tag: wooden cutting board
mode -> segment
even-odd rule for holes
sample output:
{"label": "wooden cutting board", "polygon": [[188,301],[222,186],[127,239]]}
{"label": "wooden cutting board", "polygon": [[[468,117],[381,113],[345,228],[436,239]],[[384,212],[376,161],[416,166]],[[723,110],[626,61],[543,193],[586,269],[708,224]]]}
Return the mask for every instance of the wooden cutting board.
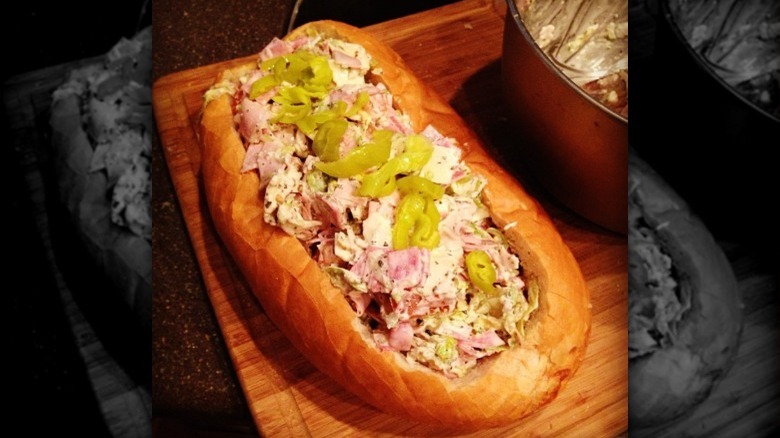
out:
{"label": "wooden cutting board", "polygon": [[[208,214],[200,184],[200,156],[196,130],[203,94],[220,71],[253,58],[249,57],[176,73],[160,79],[154,86],[154,108],[164,153],[208,293],[258,429],[265,436],[451,436],[459,433],[397,419],[361,402],[317,370],[301,356],[267,318],[218,239]],[[511,427],[476,432],[467,436],[618,436],[627,431],[627,239],[592,227],[559,207],[541,192],[532,192],[542,202],[579,262],[592,296],[593,326],[587,356],[582,366],[553,403]],[[413,70],[448,101],[499,156],[501,147],[516,141],[503,115],[497,65],[500,59],[505,9],[503,3],[473,0],[461,2],[366,28],[398,51]]]}

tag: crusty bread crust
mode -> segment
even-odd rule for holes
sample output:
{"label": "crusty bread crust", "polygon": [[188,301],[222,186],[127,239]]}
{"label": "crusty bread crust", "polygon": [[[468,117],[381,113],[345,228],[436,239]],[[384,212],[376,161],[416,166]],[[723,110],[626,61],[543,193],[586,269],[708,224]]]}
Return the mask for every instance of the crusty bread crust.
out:
{"label": "crusty bread crust", "polygon": [[464,151],[463,159],[473,171],[487,178],[484,200],[499,228],[516,221],[505,235],[519,256],[525,276],[537,279],[541,289],[539,309],[526,326],[527,337],[521,345],[487,359],[461,379],[449,379],[418,364],[408,362],[400,353],[380,351],[344,297],[296,238],[263,221],[263,209],[259,179],[256,173],[240,173],[245,149],[232,119],[232,98],[226,94],[206,104],[202,115],[203,178],[206,197],[217,231],[271,320],[315,366],[367,402],[384,411],[426,422],[461,428],[477,428],[512,423],[552,400],[583,360],[589,335],[591,316],[588,291],[579,266],[540,205],[488,155],[475,135],[449,105],[423,84],[407,68],[398,54],[368,33],[342,23],[324,21],[307,24],[287,35],[288,40],[312,30],[362,44],[383,69],[380,79],[396,98],[396,105],[408,114],[418,132],[430,123],[444,135],[457,139]]}
{"label": "crusty bread crust", "polygon": [[665,252],[670,256],[681,281],[686,282],[691,290],[691,308],[680,324],[673,346],[632,360],[629,365],[630,427],[648,427],[661,425],[681,416],[707,397],[716,381],[726,373],[736,355],[742,324],[742,305],[737,282],[729,261],[702,221],[692,213],[687,203],[646,163],[633,153],[629,156],[629,187],[635,185],[643,202],[643,216],[648,224],[657,228],[657,235]]}

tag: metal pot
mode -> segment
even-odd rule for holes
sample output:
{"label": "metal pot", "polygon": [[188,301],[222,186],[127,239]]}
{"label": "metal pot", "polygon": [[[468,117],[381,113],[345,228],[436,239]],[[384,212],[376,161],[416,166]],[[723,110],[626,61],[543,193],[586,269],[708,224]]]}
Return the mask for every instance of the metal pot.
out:
{"label": "metal pot", "polygon": [[777,161],[774,157],[780,124],[776,118],[747,100],[715,73],[715,69],[686,40],[672,16],[668,0],[662,0],[660,6],[652,56],[643,60],[632,61],[632,83],[637,87],[632,90],[631,143],[648,163],[661,174],[690,205],[694,212],[704,220],[715,235],[722,239],[753,240],[758,244],[768,236],[767,231],[775,228],[775,217],[770,208],[778,182]]}
{"label": "metal pot", "polygon": [[508,9],[505,24],[502,65],[502,78],[506,101],[516,128],[518,152],[535,178],[560,202],[587,220],[613,231],[625,234],[627,227],[627,189],[628,119],[613,112],[590,96],[564,74],[538,46],[522,21],[514,0],[507,0]]}

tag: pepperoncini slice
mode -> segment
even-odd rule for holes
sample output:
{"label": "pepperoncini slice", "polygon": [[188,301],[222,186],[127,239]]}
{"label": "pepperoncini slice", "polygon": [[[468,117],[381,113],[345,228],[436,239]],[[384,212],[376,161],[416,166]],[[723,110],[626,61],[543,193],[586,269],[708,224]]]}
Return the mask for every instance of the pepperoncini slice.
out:
{"label": "pepperoncini slice", "polygon": [[344,157],[335,161],[327,162],[318,162],[314,165],[321,171],[331,176],[339,178],[344,178],[354,176],[364,172],[370,168],[384,163],[389,157],[391,145],[392,131],[381,130],[374,133],[374,137],[372,142],[361,145],[352,150]]}
{"label": "pepperoncini slice", "polygon": [[405,174],[419,170],[425,165],[432,155],[433,147],[431,143],[421,135],[411,135],[405,140],[404,151],[398,155],[389,160],[377,170],[367,175],[363,179],[362,184],[358,191],[359,196],[367,196],[378,198],[390,195],[396,188],[396,176],[400,174]]}
{"label": "pepperoncini slice", "polygon": [[277,57],[271,58],[264,61],[260,64],[260,69],[264,71],[269,71],[273,73],[277,78],[281,80],[281,74],[285,71],[287,64],[287,59],[283,56],[279,56]]}
{"label": "pepperoncini slice", "polygon": [[311,112],[311,103],[307,104],[283,104],[279,112],[271,120],[271,122],[276,123],[280,122],[283,123],[295,123],[303,118]]}
{"label": "pepperoncini slice", "polygon": [[400,173],[408,173],[420,170],[428,161],[432,155],[433,151],[433,145],[424,136],[417,134],[407,136],[403,153],[397,157],[403,162],[400,168]]}
{"label": "pepperoncini slice", "polygon": [[425,208],[425,200],[420,194],[410,194],[403,197],[397,206],[395,214],[395,221],[392,230],[393,247],[397,250],[404,249],[409,247],[410,235],[418,218],[423,215]]}
{"label": "pepperoncini slice", "polygon": [[[281,86],[273,101],[282,104],[282,108],[271,121],[275,123],[296,123],[309,135],[318,126],[305,118],[311,113],[312,105],[312,98],[321,99],[327,94],[332,82],[332,71],[325,56],[319,56],[307,51],[299,51],[294,53],[283,55],[263,61],[260,65],[260,69],[271,73],[254,82],[250,90],[250,98],[254,99],[275,86]],[[346,113],[346,107],[341,111]]]}
{"label": "pepperoncini slice", "polygon": [[312,143],[312,147],[316,155],[323,161],[329,162],[339,160],[340,156],[339,146],[349,123],[344,119],[336,119],[325,122],[318,130]]}
{"label": "pepperoncini slice", "polygon": [[413,193],[418,193],[429,197],[433,199],[441,199],[444,193],[444,188],[440,185],[426,178],[416,175],[409,175],[402,178],[398,179],[396,183],[399,190],[404,194]]}
{"label": "pepperoncini slice", "polygon": [[[307,80],[305,82],[311,85],[324,86],[328,87],[331,83],[333,78],[333,73],[326,57],[322,56],[313,57],[309,62],[309,68],[307,72]],[[309,71],[312,76],[308,76]]]}
{"label": "pepperoncini slice", "polygon": [[365,196],[375,198],[380,198],[392,194],[396,188],[396,176],[399,172],[399,161],[394,158],[385,163],[377,170],[364,176],[360,187],[357,193],[361,196]]}
{"label": "pepperoncini slice", "polygon": [[411,236],[411,244],[414,246],[431,249],[435,248],[440,243],[440,234],[438,230],[438,226],[440,219],[440,215],[432,198],[426,197],[426,204],[422,215],[417,220]]}
{"label": "pepperoncini slice", "polygon": [[278,94],[272,98],[273,101],[278,103],[291,105],[294,104],[311,104],[311,94],[303,88],[298,86],[294,86],[292,87],[285,87],[279,90]]}
{"label": "pepperoncini slice", "polygon": [[[281,79],[291,84],[299,84],[304,83],[308,76],[312,76],[310,68],[310,63],[313,57],[311,53],[303,51],[283,56],[287,61],[286,68],[280,73]],[[310,70],[307,72],[307,67]]]}
{"label": "pepperoncini slice", "polygon": [[468,276],[472,283],[485,293],[489,294],[493,294],[495,290],[493,283],[496,281],[496,272],[492,262],[488,254],[481,250],[476,250],[467,254],[465,259]]}
{"label": "pepperoncini slice", "polygon": [[316,55],[308,51],[302,50],[294,53],[282,55],[263,61],[260,65],[261,70],[271,72],[278,82],[284,81],[293,85],[301,85],[305,87],[311,86],[316,87],[328,86],[332,81],[333,73],[326,56]]}
{"label": "pepperoncini slice", "polygon": [[295,123],[304,134],[309,135],[327,121],[333,120],[343,116],[347,109],[347,104],[340,100],[329,109],[310,114]]}
{"label": "pepperoncini slice", "polygon": [[431,249],[438,245],[440,238],[438,227],[440,216],[433,200],[418,193],[409,193],[402,198],[396,210],[395,220],[392,230],[393,249],[398,250],[414,246]]}
{"label": "pepperoncini slice", "polygon": [[351,107],[343,114],[347,117],[352,117],[356,115],[359,111],[363,109],[369,100],[369,96],[367,92],[363,91],[358,93],[358,95],[355,101]]}
{"label": "pepperoncini slice", "polygon": [[267,75],[253,82],[250,91],[249,98],[253,100],[257,98],[261,95],[279,84],[279,82],[274,75]]}

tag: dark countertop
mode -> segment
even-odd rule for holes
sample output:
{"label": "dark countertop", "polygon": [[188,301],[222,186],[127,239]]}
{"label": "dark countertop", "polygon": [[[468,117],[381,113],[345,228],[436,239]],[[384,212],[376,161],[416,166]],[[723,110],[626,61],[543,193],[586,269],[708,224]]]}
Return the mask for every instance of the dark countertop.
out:
{"label": "dark countertop", "polygon": [[[228,431],[239,436],[256,432],[202,280],[188,236],[159,141],[156,136],[153,146],[153,286],[153,370],[154,428],[155,436],[177,436],[189,433],[201,436]],[[227,0],[217,3],[206,0],[158,0],[153,3],[154,80],[175,72],[256,53],[274,37],[286,33],[294,4],[294,0],[255,0],[250,2]],[[388,5],[369,8],[356,1],[325,2],[312,0],[301,4],[296,24],[327,17],[362,26],[451,2],[439,0],[428,0],[405,6]]]}
{"label": "dark countertop", "polygon": [[[229,430],[250,435],[256,432],[209,301],[182,217],[159,140],[156,136],[153,145],[153,287],[153,398],[155,421],[155,435],[188,428],[203,430]],[[232,0],[215,3],[208,0],[179,1],[159,0],[153,3],[154,81],[171,73],[242,56],[258,51],[269,40],[284,33],[293,4],[292,0],[258,0],[251,2]],[[161,416],[170,421],[159,422]]]}
{"label": "dark countertop", "polygon": [[[73,307],[67,309],[63,306],[62,285],[66,284],[72,294],[83,296],[97,289],[79,287],[53,269],[47,251],[51,240],[40,232],[42,228],[63,231],[57,236],[64,237],[69,225],[51,213],[51,205],[43,188],[47,175],[38,160],[38,140],[48,138],[45,129],[21,131],[20,126],[32,121],[45,124],[46,101],[40,97],[25,79],[43,71],[58,70],[58,66],[105,54],[123,36],[130,37],[151,18],[139,15],[145,0],[134,0],[111,4],[98,0],[87,0],[76,4],[43,0],[34,0],[12,4],[5,10],[2,31],[5,61],[2,65],[0,99],[0,155],[5,168],[2,176],[9,224],[5,248],[9,256],[3,264],[10,295],[6,300],[8,318],[4,318],[10,343],[6,350],[10,365],[10,392],[5,393],[11,405],[5,426],[14,430],[24,430],[28,436],[50,436],[72,432],[89,436],[111,436],[78,344],[95,340],[73,337]],[[93,332],[105,343],[136,336],[125,325],[121,328],[99,326],[91,319]],[[148,348],[148,342],[139,344],[122,343],[121,349],[134,359],[145,354],[134,348]],[[20,95],[37,97],[23,102],[11,102]],[[45,413],[44,421],[30,421],[31,415]],[[103,353],[103,348],[93,342],[95,355]],[[85,258],[74,257],[88,270]],[[134,361],[122,365],[142,367]],[[92,20],[93,15],[104,17],[101,21]],[[148,371],[148,363],[138,372]]]}

